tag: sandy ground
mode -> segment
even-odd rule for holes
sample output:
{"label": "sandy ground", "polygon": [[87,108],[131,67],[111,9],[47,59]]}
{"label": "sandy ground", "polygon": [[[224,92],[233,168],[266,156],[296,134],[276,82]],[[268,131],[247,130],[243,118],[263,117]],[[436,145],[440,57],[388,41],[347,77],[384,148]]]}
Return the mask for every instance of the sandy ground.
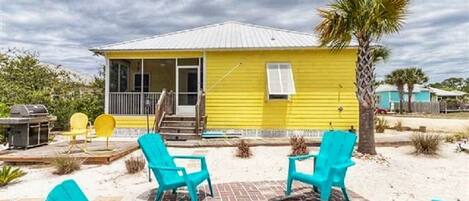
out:
{"label": "sandy ground", "polygon": [[[349,189],[371,200],[430,200],[434,198],[440,198],[447,201],[456,200],[469,200],[469,153],[454,153],[454,145],[444,144],[438,156],[415,156],[410,146],[396,148],[392,147],[382,147],[377,150],[387,162],[355,158],[357,165],[349,169],[346,182]],[[92,200],[100,196],[115,196],[123,200],[146,200],[148,195],[156,186],[154,180],[149,184],[146,170],[134,175],[126,174],[124,160],[132,155],[137,156],[142,154],[139,149],[132,154],[109,165],[86,165],[80,170],[70,175],[62,176],[53,175],[51,166],[21,166],[28,174],[19,181],[0,189],[0,200],[16,200],[20,198],[44,198],[55,185],[66,179],[75,179]],[[192,149],[170,148],[170,154],[202,154],[206,155],[213,182],[218,183],[237,181],[285,180],[287,172],[287,156],[291,147],[253,147],[254,156],[249,159],[239,159],[234,157],[234,148],[204,148]],[[311,171],[312,161],[307,160],[298,163],[300,170]],[[194,169],[196,165],[185,162],[179,164]],[[318,148],[314,148],[311,152],[316,152]]]}
{"label": "sandy ground", "polygon": [[426,126],[428,131],[451,132],[459,132],[469,130],[469,119],[441,119],[429,118],[407,117],[384,116],[383,116],[388,122],[389,126],[395,126],[397,122],[401,122],[403,126],[407,126],[412,128],[417,129],[421,126]]}

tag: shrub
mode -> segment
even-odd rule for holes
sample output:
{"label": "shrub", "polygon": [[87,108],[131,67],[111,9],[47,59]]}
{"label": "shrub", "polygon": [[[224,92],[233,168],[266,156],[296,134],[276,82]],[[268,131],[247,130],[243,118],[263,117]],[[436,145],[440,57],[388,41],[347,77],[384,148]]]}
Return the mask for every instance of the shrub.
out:
{"label": "shrub", "polygon": [[308,154],[309,152],[304,138],[302,137],[292,137],[290,138],[291,150],[291,154],[292,156]]}
{"label": "shrub", "polygon": [[445,135],[444,140],[445,142],[450,143],[454,143],[455,142],[455,138],[453,133],[452,135]]}
{"label": "shrub", "polygon": [[250,158],[248,157],[252,156],[252,152],[251,152],[249,144],[244,140],[241,140],[237,146],[238,149],[237,152],[236,156],[242,158]]}
{"label": "shrub", "polygon": [[415,149],[415,153],[418,154],[425,154],[429,155],[436,154],[439,148],[441,139],[439,135],[435,135],[416,133],[418,134],[413,134],[411,137],[411,142]]}
{"label": "shrub", "polygon": [[82,164],[85,161],[78,158],[72,157],[68,155],[60,155],[62,156],[58,156],[53,159],[52,158],[51,164],[54,166],[55,170],[53,173],[58,175],[62,175],[69,174],[75,171],[80,169]]}
{"label": "shrub", "polygon": [[383,118],[376,118],[375,123],[375,128],[377,133],[384,133],[385,130],[388,126],[387,121]]}
{"label": "shrub", "polygon": [[[10,108],[5,104],[0,102],[0,118],[4,117],[8,117],[9,115]],[[4,127],[0,125],[0,144],[5,144],[7,140],[5,129]]]}
{"label": "shrub", "polygon": [[131,157],[125,161],[125,165],[128,173],[130,174],[134,174],[138,172],[139,172],[144,169],[146,163],[144,158],[142,157]]}
{"label": "shrub", "polygon": [[446,135],[444,139],[446,141],[444,142],[452,143],[463,140],[464,139],[469,139],[469,132],[458,132],[450,135]]}
{"label": "shrub", "polygon": [[0,117],[8,117],[10,112],[10,108],[4,103],[1,103],[0,101]]}
{"label": "shrub", "polygon": [[399,119],[399,121],[397,121],[394,127],[397,131],[403,131],[403,128],[402,123]]}
{"label": "shrub", "polygon": [[0,170],[0,187],[8,185],[9,183],[22,177],[26,175],[26,173],[19,168],[14,168],[10,166],[4,165]]}

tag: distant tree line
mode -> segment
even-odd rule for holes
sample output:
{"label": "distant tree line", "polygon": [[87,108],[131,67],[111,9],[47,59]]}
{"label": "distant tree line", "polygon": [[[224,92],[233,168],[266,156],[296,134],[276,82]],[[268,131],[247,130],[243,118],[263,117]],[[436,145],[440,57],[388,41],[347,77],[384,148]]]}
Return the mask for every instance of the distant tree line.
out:
{"label": "distant tree line", "polygon": [[68,128],[68,121],[71,115],[76,112],[82,112],[87,114],[91,120],[104,111],[104,77],[102,72],[90,82],[86,83],[77,75],[58,66],[45,65],[39,61],[37,53],[29,51],[22,51],[14,49],[0,52],[0,116],[8,116],[9,112],[9,107],[15,104],[45,104],[51,114],[57,116],[58,120],[54,126],[64,129]]}
{"label": "distant tree line", "polygon": [[428,85],[431,87],[437,88],[450,91],[455,90],[464,92],[469,93],[469,77],[465,78],[453,77],[446,79],[441,82],[438,82],[430,84]]}

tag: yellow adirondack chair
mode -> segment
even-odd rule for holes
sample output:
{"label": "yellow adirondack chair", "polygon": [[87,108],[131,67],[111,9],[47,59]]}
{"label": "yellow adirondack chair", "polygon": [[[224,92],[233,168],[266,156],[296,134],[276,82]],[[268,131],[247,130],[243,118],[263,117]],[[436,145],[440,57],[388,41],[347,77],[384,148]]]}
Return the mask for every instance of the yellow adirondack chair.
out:
{"label": "yellow adirondack chair", "polygon": [[86,140],[85,141],[84,147],[79,147],[77,142],[76,137],[80,135],[84,135],[86,139],[86,135],[88,134],[88,127],[87,129],[88,123],[88,118],[86,114],[82,113],[75,113],[71,116],[70,121],[70,131],[66,132],[63,132],[62,135],[71,137],[70,138],[68,152],[69,154],[73,148],[77,147],[86,152]]}
{"label": "yellow adirondack chair", "polygon": [[96,118],[94,122],[94,127],[96,135],[96,137],[102,137],[106,138],[106,150],[110,150],[109,147],[109,139],[113,134],[116,124],[115,118],[113,116],[106,114],[102,114]]}

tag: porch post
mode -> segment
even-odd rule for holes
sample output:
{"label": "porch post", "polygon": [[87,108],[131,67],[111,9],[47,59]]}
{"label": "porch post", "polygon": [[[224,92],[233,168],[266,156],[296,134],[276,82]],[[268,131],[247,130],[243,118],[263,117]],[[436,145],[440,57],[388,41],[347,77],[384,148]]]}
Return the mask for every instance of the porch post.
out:
{"label": "porch post", "polygon": [[203,86],[200,87],[204,90],[202,91],[205,91],[206,87],[207,80],[206,77],[207,66],[206,63],[207,59],[206,58],[206,52],[204,49],[203,54],[203,69],[202,73],[203,81]]}
{"label": "porch post", "polygon": [[109,112],[109,105],[110,81],[110,62],[109,58],[105,55],[105,67],[104,71],[105,79],[105,90],[104,99],[105,97],[104,104],[104,111],[107,115]]}
{"label": "porch post", "polygon": [[145,100],[144,93],[144,60],[142,57],[141,62],[141,76],[140,74],[141,80],[141,89],[140,98],[141,96],[140,101],[141,99],[140,103],[141,107],[140,108],[140,114],[142,115],[146,114],[144,112],[145,106],[145,102],[144,98]]}

